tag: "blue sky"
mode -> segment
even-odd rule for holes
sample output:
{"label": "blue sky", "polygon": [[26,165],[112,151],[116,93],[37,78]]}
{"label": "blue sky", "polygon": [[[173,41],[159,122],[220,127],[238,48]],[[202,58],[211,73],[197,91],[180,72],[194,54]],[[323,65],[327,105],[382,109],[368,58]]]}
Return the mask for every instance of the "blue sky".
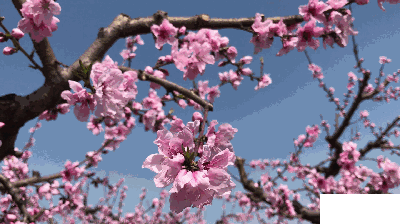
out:
{"label": "blue sky", "polygon": [[[221,36],[228,36],[231,45],[238,49],[238,59],[247,55],[253,56],[253,62],[249,67],[258,75],[260,71],[259,57],[265,57],[264,73],[269,73],[273,83],[268,87],[254,92],[257,83],[245,78],[236,91],[229,85],[224,85],[221,89],[221,96],[215,100],[213,112],[209,114],[209,120],[217,120],[219,124],[228,123],[238,130],[232,142],[236,155],[243,157],[249,162],[253,159],[286,159],[290,153],[294,151],[293,139],[304,133],[306,125],[321,124],[320,114],[333,126],[336,107],[325,97],[326,93],[320,88],[307,67],[308,63],[304,53],[295,50],[281,57],[274,56],[282,46],[276,37],[272,47],[263,51],[257,55],[253,55],[253,46],[250,42],[251,34],[236,30],[226,29],[220,31]],[[191,16],[204,13],[212,17],[227,18],[254,17],[257,12],[268,17],[294,15],[298,14],[298,6],[307,4],[308,0],[264,1],[209,0],[197,1],[180,0],[168,1],[130,1],[126,0],[110,1],[97,0],[77,1],[58,0],[62,8],[59,18],[58,29],[49,40],[59,61],[68,65],[75,61],[95,39],[99,28],[108,26],[119,13],[125,13],[133,18],[150,16],[158,10],[166,11],[171,16]],[[59,116],[58,121],[42,122],[43,127],[35,133],[36,144],[31,149],[33,156],[30,160],[30,168],[40,171],[42,175],[52,174],[61,170],[66,160],[81,161],[87,152],[98,149],[103,141],[103,133],[95,137],[86,127],[86,123],[79,122],[72,113]],[[381,12],[375,0],[366,5],[362,6],[353,5],[354,27],[360,33],[356,38],[359,49],[359,55],[365,59],[363,67],[371,70],[373,79],[377,75],[380,67],[378,62],[379,56],[386,56],[393,61],[384,68],[385,74],[396,72],[400,61],[398,41],[400,37],[398,5],[385,4],[386,12]],[[148,202],[161,191],[154,186],[153,178],[155,174],[149,170],[140,167],[147,156],[157,152],[157,146],[153,143],[157,134],[150,132],[144,132],[144,126],[138,123],[126,141],[114,152],[102,156],[103,160],[97,169],[99,176],[109,175],[111,183],[116,183],[122,176],[129,188],[123,212],[131,212],[139,201],[139,195],[142,187],[149,189]],[[322,68],[327,86],[336,88],[335,97],[343,99],[350,70],[361,77],[353,67],[355,63],[351,42],[345,49],[339,47],[313,50],[308,49],[311,60]],[[21,53],[10,56],[0,55],[1,78],[0,87],[0,95],[11,93],[25,95],[34,91],[43,84],[45,78],[38,72],[28,67],[29,61]],[[388,103],[364,102],[359,109],[370,111],[370,118],[378,127],[392,121],[398,114],[400,107],[396,101]],[[159,56],[170,54],[170,47],[165,47],[161,52],[155,48],[151,35],[143,35],[145,46],[138,46],[136,58],[132,62],[132,68],[142,69],[153,65]],[[309,163],[313,165],[325,158],[328,150],[324,132],[312,148],[305,150],[301,157],[303,164]],[[16,27],[20,17],[10,1],[0,1],[0,15],[5,17],[4,24],[10,30]],[[209,87],[219,83],[218,73],[235,68],[211,66],[207,65],[205,74],[195,80],[210,80]],[[205,214],[206,221],[213,224],[221,215],[221,202],[214,200],[213,205],[207,207]],[[174,107],[176,115],[186,123],[192,118],[193,108],[181,109],[176,104],[168,103],[164,110]],[[17,148],[23,148],[29,137],[28,129],[34,126],[36,119],[27,123],[20,131],[16,144]],[[182,79],[183,73],[169,66],[170,75],[167,79],[190,89],[192,83]],[[121,39],[107,53],[115,61],[122,63],[122,58],[119,54],[125,45],[125,40]],[[357,127],[363,135],[361,140],[356,143],[361,147],[374,137],[359,123],[352,126]],[[89,192],[89,204],[96,204],[98,198],[103,196],[102,190],[93,190]],[[140,82],[138,100],[148,95],[149,82]],[[19,41],[28,52],[33,48],[30,39],[26,36]],[[263,172],[253,170],[247,167],[251,177],[257,180]],[[361,163],[377,171],[376,164],[362,161]],[[295,188],[301,185],[288,182],[289,187]],[[340,141],[348,141],[350,131]],[[368,157],[375,157],[381,153],[373,152]],[[238,182],[235,190],[244,190]],[[164,94],[164,89],[159,89],[158,95]],[[236,169],[230,168],[231,173],[237,174]],[[0,48],[6,47],[8,43],[1,43]],[[305,197],[301,201],[306,205],[308,201]],[[400,143],[395,139],[391,139],[396,144]],[[397,158],[390,158],[394,161],[399,162]]]}

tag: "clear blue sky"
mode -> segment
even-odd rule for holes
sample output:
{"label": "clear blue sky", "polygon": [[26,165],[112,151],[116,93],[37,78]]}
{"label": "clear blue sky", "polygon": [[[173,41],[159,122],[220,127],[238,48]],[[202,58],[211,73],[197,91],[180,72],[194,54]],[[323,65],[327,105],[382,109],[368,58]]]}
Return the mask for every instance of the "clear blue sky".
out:
{"label": "clear blue sky", "polygon": [[[208,115],[210,120],[217,120],[219,124],[229,123],[238,130],[232,142],[236,155],[243,157],[249,162],[253,159],[265,158],[272,159],[286,159],[289,154],[294,151],[293,139],[304,133],[306,125],[320,124],[320,113],[333,126],[335,113],[334,104],[329,102],[324,91],[318,87],[318,81],[313,79],[304,53],[295,50],[281,57],[274,56],[282,46],[280,40],[276,38],[272,47],[263,51],[257,55],[253,55],[253,45],[249,43],[251,34],[235,30],[220,30],[220,35],[229,37],[230,45],[237,47],[238,59],[247,55],[253,56],[253,63],[249,66],[258,75],[260,67],[259,56],[265,57],[264,73],[269,73],[273,83],[268,87],[255,92],[254,88],[257,83],[245,78],[236,92],[229,84],[221,87],[221,97],[215,100],[213,112]],[[58,29],[49,40],[59,61],[68,65],[75,61],[95,39],[99,28],[108,26],[119,13],[125,13],[133,18],[150,16],[158,10],[166,11],[171,16],[191,16],[204,13],[214,17],[227,18],[254,17],[257,12],[268,17],[294,15],[298,14],[298,6],[307,4],[308,0],[262,1],[212,0],[194,1],[183,0],[163,1],[130,1],[126,0],[112,1],[95,0],[75,1],[58,0],[62,8],[59,18]],[[71,113],[59,116],[58,121],[42,122],[43,126],[35,134],[36,144],[31,150],[34,156],[30,159],[30,168],[40,171],[43,176],[61,171],[66,160],[81,161],[87,152],[98,149],[103,141],[103,133],[96,137]],[[371,70],[373,78],[377,76],[380,66],[378,62],[379,56],[386,56],[393,61],[384,68],[385,74],[396,72],[400,61],[398,40],[400,39],[398,5],[384,4],[386,12],[380,10],[375,0],[371,0],[369,4],[363,6],[353,5],[354,25],[359,34],[356,38],[359,48],[359,55],[365,59],[363,67]],[[144,125],[138,124],[125,142],[114,152],[102,156],[103,160],[97,169],[100,176],[108,175],[112,183],[116,183],[120,177],[124,177],[129,188],[123,212],[131,212],[139,201],[140,188],[145,187],[149,190],[148,201],[157,196],[159,191],[154,185],[153,178],[156,174],[149,170],[140,168],[147,155],[157,153],[157,146],[153,143],[157,134],[150,132],[144,132]],[[321,47],[315,51],[308,49],[311,60],[322,68],[327,86],[336,88],[335,97],[343,99],[348,77],[348,72],[352,71],[361,77],[353,67],[355,63],[351,42],[347,48],[341,48],[335,45],[335,49]],[[11,93],[25,95],[34,91],[43,84],[45,78],[38,72],[28,67],[29,61],[21,53],[10,56],[0,55],[1,78],[0,87],[0,95]],[[144,35],[145,46],[138,46],[137,56],[132,62],[132,68],[142,69],[153,65],[159,56],[170,54],[170,47],[166,47],[161,52],[156,49],[151,35]],[[378,126],[384,125],[399,115],[399,103],[393,101],[389,104],[369,102],[362,104],[360,109],[370,111],[370,118]],[[325,158],[328,149],[323,132],[313,148],[305,150],[301,157],[303,164],[309,163],[313,165]],[[10,1],[0,1],[0,16],[5,16],[4,24],[10,30],[16,27],[20,17]],[[207,65],[205,74],[195,80],[210,80],[209,87],[219,83],[218,73],[234,68],[211,66]],[[221,215],[221,203],[214,199],[213,206],[207,206],[205,217],[208,223],[214,223]],[[181,109],[176,104],[168,103],[165,110],[175,107],[175,114],[185,122],[189,122],[194,108]],[[20,131],[15,145],[22,149],[29,137],[28,129],[34,126],[36,119],[25,125]],[[188,88],[192,85],[189,81],[183,81],[183,72],[171,68],[168,80]],[[125,40],[121,39],[107,53],[115,61],[122,62],[122,58],[119,54],[125,45]],[[357,142],[361,147],[373,137],[360,123],[352,125],[362,132],[362,140]],[[101,190],[93,190],[89,192],[89,204],[96,204],[98,198],[103,196]],[[149,82],[140,82],[138,100],[148,95]],[[27,35],[19,42],[29,53],[33,46]],[[249,169],[252,178],[257,179],[262,172]],[[377,171],[375,163],[360,162]],[[301,185],[289,182],[289,187],[295,188]],[[380,152],[374,152],[367,157],[376,157]],[[350,131],[340,141],[347,141]],[[235,191],[243,189],[238,182]],[[302,202],[307,205],[308,200],[303,196]],[[9,45],[0,42],[1,49]],[[165,92],[162,88],[158,92],[159,96]],[[230,168],[231,172],[238,174],[234,168]],[[396,146],[400,142],[392,139]],[[399,162],[397,158],[390,158],[394,161]]]}

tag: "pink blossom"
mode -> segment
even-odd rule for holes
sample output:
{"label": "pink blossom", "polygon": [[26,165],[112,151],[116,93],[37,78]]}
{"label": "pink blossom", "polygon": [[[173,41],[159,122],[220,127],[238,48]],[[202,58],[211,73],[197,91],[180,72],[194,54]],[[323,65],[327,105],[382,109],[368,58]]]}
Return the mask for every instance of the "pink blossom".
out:
{"label": "pink blossom", "polygon": [[316,125],[312,127],[308,126],[307,125],[306,130],[307,134],[308,134],[312,136],[317,135],[319,135],[321,132],[318,125]]}
{"label": "pink blossom", "polygon": [[169,43],[171,45],[176,41],[176,37],[175,37],[177,34],[178,28],[175,27],[167,20],[165,18],[160,26],[156,25],[155,24],[151,26],[151,30],[157,39],[156,40],[156,47],[157,49],[161,49],[161,48],[165,43]]}
{"label": "pink blossom", "polygon": [[367,110],[363,110],[365,111],[360,111],[360,116],[361,118],[365,118],[369,116],[369,114]]}
{"label": "pink blossom", "polygon": [[396,129],[395,131],[394,129],[394,134],[396,138],[400,136],[400,131]]}
{"label": "pink blossom", "polygon": [[243,79],[243,77],[242,77],[236,72],[232,70],[231,69],[228,73],[228,78],[234,89],[237,90],[237,88],[241,83],[241,82]]}
{"label": "pink blossom", "polygon": [[261,161],[259,160],[254,160],[250,161],[249,165],[250,165],[251,168],[256,168]]}
{"label": "pink blossom", "polygon": [[[23,159],[19,159],[14,156],[10,156],[7,158],[8,159],[3,161],[4,166],[2,166],[2,172],[4,176],[8,178],[10,182],[14,182],[20,179],[23,179],[28,178],[28,174],[29,170],[28,165],[21,160]],[[17,147],[15,151],[18,151]]]}
{"label": "pink blossom", "polygon": [[229,124],[225,123],[220,125],[217,132],[215,132],[215,127],[218,123],[217,121],[213,120],[209,126],[207,130],[206,136],[208,139],[207,144],[210,148],[214,154],[219,152],[227,148],[231,151],[233,151],[233,147],[231,143],[230,142],[233,138],[235,133],[239,130],[235,128],[234,128]]}
{"label": "pink blossom", "polygon": [[143,117],[143,123],[145,126],[145,130],[147,131],[153,128],[155,124],[157,118],[157,114],[158,114],[156,110],[152,109],[146,112]]}
{"label": "pink blossom", "polygon": [[288,31],[288,30],[285,23],[284,24],[283,19],[281,19],[278,23],[274,23],[269,26],[269,32],[274,35],[281,37],[289,32]]}
{"label": "pink blossom", "polygon": [[[335,42],[334,37],[333,39],[332,35],[325,35],[327,36],[323,36],[323,45],[324,49],[326,49],[328,44],[331,48],[334,48],[333,45]],[[327,33],[331,33],[333,31],[330,27],[326,27],[325,25],[324,30],[324,32]]]}
{"label": "pink blossom", "polygon": [[135,43],[139,44],[140,45],[144,45],[144,41],[141,39],[140,35],[136,35],[134,38]]}
{"label": "pink blossom", "polygon": [[349,72],[348,74],[349,80],[356,81],[358,80],[357,76],[352,72]]}
{"label": "pink blossom", "polygon": [[283,47],[282,48],[276,55],[278,56],[282,56],[282,55],[286,54],[292,50],[296,47],[299,40],[299,38],[297,37],[290,37],[288,38],[284,38],[282,42]]}
{"label": "pink blossom", "polygon": [[217,84],[216,86],[214,86],[210,88],[209,89],[207,99],[208,101],[209,99],[210,103],[214,103],[215,98],[219,97],[220,96],[220,92],[219,87]]}
{"label": "pink blossom", "polygon": [[11,222],[17,219],[17,216],[13,214],[8,214],[7,213],[6,218],[8,222],[12,221]]}
{"label": "pink blossom", "polygon": [[206,64],[214,64],[215,62],[214,55],[213,57],[210,53],[211,49],[211,45],[207,43],[203,43],[201,46],[198,42],[192,44],[193,54],[189,59],[186,72],[184,74],[184,79],[189,78],[190,80],[194,80],[199,73],[203,74],[205,69]]}
{"label": "pink blossom", "polygon": [[[159,70],[155,70],[153,73],[154,76],[161,79],[166,79],[167,73],[165,73]],[[153,82],[151,82],[150,85],[151,88],[155,89],[159,89],[161,87],[160,85]]]}
{"label": "pink blossom", "polygon": [[332,181],[333,183],[335,182],[332,177],[325,179],[324,177],[317,173],[318,174],[312,175],[312,179],[311,177],[308,182],[316,188],[319,189],[323,189],[321,190],[325,193],[330,193],[332,188]]}
{"label": "pink blossom", "polygon": [[91,95],[84,89],[80,83],[73,81],[69,80],[68,82],[70,87],[75,93],[70,92],[72,91],[66,90],[61,93],[61,97],[65,100],[66,100],[69,105],[73,105],[75,106],[74,111],[74,113],[78,120],[84,122],[85,120],[86,122],[89,117],[91,111],[94,111],[97,102],[94,100],[93,95]]}
{"label": "pink blossom", "polygon": [[179,31],[179,34],[183,34],[181,35],[185,34],[186,30],[186,28],[187,27],[183,26],[179,29],[178,33]]}
{"label": "pink blossom", "polygon": [[94,135],[98,135],[99,133],[103,131],[103,126],[102,128],[101,122],[98,122],[96,121],[94,116],[92,115],[89,122],[87,124],[87,129],[89,129]]}
{"label": "pink blossom", "polygon": [[296,33],[299,39],[297,46],[298,51],[300,52],[304,51],[307,46],[308,46],[315,50],[319,47],[320,43],[318,39],[313,39],[313,37],[318,37],[322,35],[323,33],[323,28],[321,27],[316,27],[316,21],[315,19],[311,19],[310,21],[306,23],[303,27],[299,27]]}
{"label": "pink blossom", "polygon": [[243,195],[239,200],[239,206],[250,206],[251,201],[250,200],[246,195]]}
{"label": "pink blossom", "polygon": [[307,21],[311,20],[313,18],[317,20],[319,22],[323,22],[326,20],[324,16],[323,12],[330,9],[331,7],[325,3],[318,0],[309,0],[309,1],[308,5],[305,5],[299,6],[299,14],[303,16],[304,20]]}
{"label": "pink blossom", "polygon": [[202,99],[205,99],[205,95],[208,94],[209,90],[209,89],[208,85],[209,81],[198,81],[198,86],[199,94]]}
{"label": "pink blossom", "polygon": [[162,107],[161,99],[157,96],[157,92],[155,90],[151,89],[149,89],[149,93],[147,98],[146,96],[143,100],[143,106],[145,109],[149,109],[149,108],[157,110],[160,110]]}
{"label": "pink blossom", "polygon": [[343,145],[343,151],[340,155],[340,158],[337,163],[345,169],[353,168],[355,163],[357,162],[360,156],[360,152],[357,149],[357,144],[352,142],[344,142]]}
{"label": "pink blossom", "polygon": [[251,57],[253,56],[246,56],[242,58],[241,58],[239,62],[245,64],[250,64],[251,63],[253,58]]}
{"label": "pink blossom", "polygon": [[400,167],[396,163],[392,162],[387,158],[386,159],[382,164],[382,168],[384,171],[383,177],[387,185],[386,187],[388,188],[392,188],[396,187],[400,185]]}
{"label": "pink blossom", "polygon": [[244,75],[248,76],[252,74],[252,70],[249,68],[244,68],[239,71]]}
{"label": "pink blossom", "polygon": [[359,31],[354,31],[351,26],[351,24],[354,20],[354,19],[351,15],[347,15],[343,16],[342,14],[335,11],[331,13],[330,18],[329,20],[336,25],[335,30],[334,30],[338,37],[336,41],[337,44],[341,47],[347,46],[348,42],[348,36],[351,35],[357,35]]}
{"label": "pink blossom", "polygon": [[178,101],[178,105],[182,108],[185,109],[187,105],[188,104],[184,101],[186,100],[181,99]]}
{"label": "pink blossom", "polygon": [[372,93],[374,90],[373,86],[371,85],[373,84],[369,84],[364,88],[364,92],[368,93]]}
{"label": "pink blossom", "polygon": [[79,163],[77,162],[71,163],[68,159],[67,162],[65,164],[65,170],[61,171],[62,179],[63,182],[70,182],[72,179],[76,179],[81,176],[85,169],[84,167],[79,168]]}
{"label": "pink blossom", "polygon": [[218,59],[225,58],[218,54],[220,53],[219,52],[220,48],[227,47],[230,40],[226,37],[221,37],[218,31],[218,30],[205,29],[201,29],[196,33],[190,32],[184,39],[184,40],[189,41],[190,44],[197,42],[201,44],[203,43],[207,43],[211,45],[211,47],[212,51],[216,54],[216,58]]}
{"label": "pink blossom", "polygon": [[295,146],[299,146],[304,140],[306,137],[303,133],[302,135],[299,135],[297,140],[294,140],[294,142]]}
{"label": "pink blossom", "polygon": [[269,86],[271,83],[272,85],[272,80],[269,75],[270,74],[267,74],[263,75],[263,76],[258,83],[258,84],[255,88],[255,90]]}
{"label": "pink blossom", "polygon": [[132,48],[133,47],[135,42],[132,38],[133,37],[128,37],[125,39],[126,47],[128,50]]}
{"label": "pink blossom", "polygon": [[313,64],[309,64],[308,67],[309,70],[313,72],[320,73],[321,73],[321,68],[317,65]]}
{"label": "pink blossom", "polygon": [[66,103],[62,104],[57,105],[56,109],[49,110],[45,110],[40,116],[39,114],[39,120],[43,120],[44,119],[48,121],[52,120],[56,120],[58,116],[58,113],[64,114],[69,113],[70,109],[70,104]]}
{"label": "pink blossom", "polygon": [[255,21],[252,26],[252,28],[256,33],[256,35],[252,37],[251,41],[250,42],[254,44],[255,47],[254,52],[255,54],[259,53],[262,49],[266,49],[270,47],[272,45],[274,33],[269,30],[270,26],[274,24],[273,23],[272,20],[268,19],[266,21],[262,22],[261,23],[262,19],[261,14],[257,13],[256,12]]}
{"label": "pink blossom", "polygon": [[219,73],[219,78],[221,82],[228,82],[229,78],[229,76],[227,72],[222,72],[224,73]]}
{"label": "pink blossom", "polygon": [[136,97],[137,91],[133,82],[137,79],[137,74],[134,72],[127,72],[123,74],[114,61],[107,55],[102,63],[96,62],[92,67],[90,78],[92,79],[93,85],[96,91],[94,97],[97,103],[97,109],[94,114],[99,117],[102,116],[109,116],[113,118],[120,119],[123,117],[123,108],[128,102]]}
{"label": "pink blossom", "polygon": [[50,200],[53,195],[57,195],[61,192],[58,191],[59,183],[58,181],[54,180],[52,184],[50,186],[50,183],[46,183],[39,188],[38,193],[38,194],[41,199],[44,195],[46,199],[46,200]]}
{"label": "pink blossom", "polygon": [[197,112],[194,112],[192,117],[192,121],[199,120],[201,123],[203,121],[203,117],[201,113]]}
{"label": "pink blossom", "polygon": [[[199,73],[203,73],[205,68],[206,63],[214,64],[214,60],[213,56],[209,55],[211,48],[210,44],[204,42],[202,47],[197,41],[193,47],[189,47],[187,43],[178,50],[177,46],[173,46],[172,55],[174,59],[175,65],[178,69],[184,72],[184,81],[188,78],[193,81]],[[203,61],[202,58],[206,59],[208,62]],[[195,51],[196,48],[196,53]]]}
{"label": "pink blossom", "polygon": [[237,52],[238,53],[236,48],[232,46],[228,48],[226,54],[227,52],[227,57],[231,60],[235,60],[233,59],[237,56]]}
{"label": "pink blossom", "polygon": [[133,51],[126,49],[124,49],[120,54],[124,60],[132,59],[135,58],[136,54],[134,53],[131,52]]}
{"label": "pink blossom", "polygon": [[38,25],[42,23],[49,24],[50,24],[52,19],[53,15],[59,15],[61,10],[61,9],[60,5],[52,0],[27,0],[22,6],[21,12],[23,16],[28,18],[33,19],[34,23]]}
{"label": "pink blossom", "polygon": [[[229,194],[236,185],[230,180],[230,176],[226,171],[227,165],[233,165],[234,159],[235,158],[234,154],[227,149],[219,153],[211,158],[210,155],[211,152],[206,149],[203,154],[198,163],[199,171],[188,171],[184,168],[179,172],[171,190],[170,191],[171,195],[170,200],[171,206],[171,210],[178,213],[182,211],[183,208],[191,206],[196,207],[203,207],[204,205],[211,204],[213,197]],[[186,203],[182,203],[182,201],[186,201]]]}
{"label": "pink blossom", "polygon": [[348,0],[328,0],[326,3],[334,9],[336,10],[341,8],[345,6],[348,2]]}
{"label": "pink blossom", "polygon": [[32,39],[38,43],[44,38],[47,37],[52,36],[52,32],[56,31],[58,27],[56,23],[60,20],[52,15],[60,15],[61,8],[58,3],[56,3],[52,0],[27,0],[22,6],[21,12],[24,17],[18,22],[18,27],[22,32],[31,34]]}
{"label": "pink blossom", "polygon": [[73,204],[74,204],[79,208],[83,207],[83,197],[81,187],[79,182],[74,185],[73,186],[70,182],[66,182],[64,187],[64,191],[66,194],[66,195],[70,197]]}
{"label": "pink blossom", "polygon": [[380,56],[379,59],[379,63],[381,64],[390,63],[391,61],[391,59],[388,59],[388,58],[384,56]]}
{"label": "pink blossom", "polygon": [[89,162],[87,163],[95,167],[97,167],[98,163],[101,161],[102,161],[101,155],[100,153],[102,152],[89,151],[91,152],[87,152],[86,157],[87,157]]}
{"label": "pink blossom", "polygon": [[[158,146],[159,154],[150,155],[143,164],[142,168],[147,168],[158,173],[154,180],[157,187],[165,187],[172,184],[170,202],[170,209],[175,212],[179,213],[187,207],[201,207],[211,203],[214,197],[229,194],[235,185],[230,179],[229,175],[226,171],[228,165],[233,165],[235,158],[234,153],[227,149],[216,152],[207,144],[203,145],[200,155],[195,152],[194,136],[197,131],[201,121],[188,122],[187,126],[182,126],[182,120],[176,120],[172,125],[180,128],[175,128],[173,133],[165,129],[157,131],[157,138],[155,142]],[[223,139],[229,140],[233,138],[231,127],[221,125],[218,132],[209,132],[209,135],[215,135],[219,141]],[[192,155],[196,155],[200,157],[197,163]],[[198,167],[193,170],[192,167]]]}
{"label": "pink blossom", "polygon": [[321,68],[317,65],[313,64],[309,64],[308,67],[309,70],[313,72],[313,78],[323,79],[324,78]]}
{"label": "pink blossom", "polygon": [[255,21],[252,26],[252,29],[256,32],[260,34],[264,34],[269,32],[269,26],[273,24],[272,20],[267,20],[263,22],[262,23],[262,19],[261,14],[257,13],[256,12]]}

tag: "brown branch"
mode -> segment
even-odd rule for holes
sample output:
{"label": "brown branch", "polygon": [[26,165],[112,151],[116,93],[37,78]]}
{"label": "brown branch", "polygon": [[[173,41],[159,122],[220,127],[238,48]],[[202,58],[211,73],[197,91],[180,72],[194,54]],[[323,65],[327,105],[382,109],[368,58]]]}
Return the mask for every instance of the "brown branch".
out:
{"label": "brown branch", "polygon": [[[19,42],[15,37],[11,36],[10,38],[13,43],[14,47],[18,50],[19,50],[31,61],[34,66],[29,66],[35,69],[39,69],[41,72],[42,68],[33,60],[33,54],[29,55],[22,47]],[[5,34],[11,35],[11,34],[7,28],[2,24],[2,20],[4,20],[4,17],[0,17],[0,27],[7,33]]]}
{"label": "brown branch", "polygon": [[128,67],[123,66],[119,66],[119,69],[123,72],[130,71],[134,71],[138,73],[138,76],[139,80],[144,81],[148,81],[153,82],[162,86],[169,92],[176,91],[180,92],[180,93],[188,98],[193,100],[204,108],[208,107],[210,111],[213,111],[213,105],[208,102],[208,101],[204,100],[193,92],[185,88],[167,80],[156,77],[140,70],[136,70]]}
{"label": "brown branch", "polygon": [[364,156],[374,148],[380,147],[385,143],[383,140],[384,136],[386,136],[389,131],[395,126],[400,119],[400,115],[393,120],[391,124],[389,124],[386,128],[377,138],[374,142],[368,142],[367,146],[364,149],[360,150],[360,159],[364,158]]}
{"label": "brown branch", "polygon": [[23,200],[19,194],[20,194],[12,185],[8,179],[2,175],[0,173],[0,182],[4,187],[6,192],[10,194],[12,196],[13,202],[15,202],[22,213],[24,217],[23,220],[23,222],[27,223],[32,221],[32,217],[29,214],[26,208],[26,204],[25,206],[26,201]]}
{"label": "brown branch", "polygon": [[[257,202],[261,202],[261,201],[271,205],[271,203],[267,200],[267,196],[265,192],[263,190],[261,186],[256,187],[253,180],[249,180],[245,171],[244,166],[245,159],[236,156],[235,165],[239,172],[240,178],[240,179],[241,184],[242,182],[243,188],[252,193],[252,196],[250,196],[250,199]],[[320,213],[319,211],[315,211],[308,209],[300,204],[298,201],[292,201],[292,203],[294,207],[297,214],[297,218],[301,218],[302,219],[307,220],[313,223],[320,223]],[[280,214],[283,215],[285,214]]]}

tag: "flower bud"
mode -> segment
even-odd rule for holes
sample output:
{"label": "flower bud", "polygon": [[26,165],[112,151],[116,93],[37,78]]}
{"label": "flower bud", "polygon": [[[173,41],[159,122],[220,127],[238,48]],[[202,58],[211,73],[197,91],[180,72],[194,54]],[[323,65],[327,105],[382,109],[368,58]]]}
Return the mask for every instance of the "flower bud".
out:
{"label": "flower bud", "polygon": [[10,47],[5,47],[3,50],[3,54],[6,55],[10,55],[15,53],[16,52],[14,48]]}
{"label": "flower bud", "polygon": [[245,68],[241,69],[241,72],[242,74],[247,76],[252,74],[252,70],[249,68]]}
{"label": "flower bud", "polygon": [[14,38],[19,39],[23,37],[24,35],[24,33],[18,28],[14,28],[11,33],[11,34]]}
{"label": "flower bud", "polygon": [[199,120],[201,123],[203,120],[203,116],[198,112],[194,112],[192,117],[192,121]]}

